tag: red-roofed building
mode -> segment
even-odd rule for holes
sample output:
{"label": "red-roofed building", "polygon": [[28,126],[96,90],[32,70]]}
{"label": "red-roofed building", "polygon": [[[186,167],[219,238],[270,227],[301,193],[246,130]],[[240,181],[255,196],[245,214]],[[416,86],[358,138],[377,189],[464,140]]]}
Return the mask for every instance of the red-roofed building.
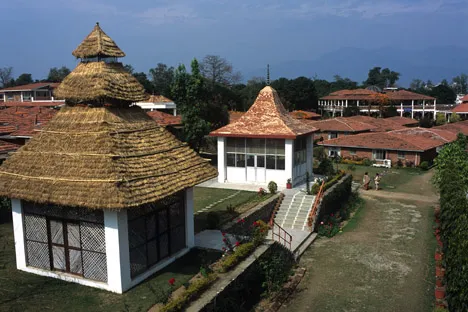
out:
{"label": "red-roofed building", "polygon": [[[53,91],[60,83],[43,82],[39,82],[41,83],[36,83],[0,89],[0,102],[5,102],[0,104],[0,106],[18,106],[23,105],[22,102],[27,103],[31,106],[56,106],[63,105],[65,101],[54,98]],[[49,105],[45,104],[47,103],[52,103]]]}
{"label": "red-roofed building", "polygon": [[448,131],[452,132],[456,134],[461,133],[467,136],[468,136],[468,120],[464,120],[466,121],[462,121],[454,123],[449,123],[444,125],[438,126],[431,128],[432,129],[439,129]]}
{"label": "red-roofed building", "polygon": [[279,185],[284,185],[290,178],[293,185],[305,181],[306,172],[312,173],[312,163],[313,133],[318,130],[306,121],[293,118],[285,109],[276,91],[268,86],[261,90],[251,108],[238,119],[225,126],[210,133],[210,135],[218,138],[218,179],[219,183],[231,182],[264,183],[274,181]]}
{"label": "red-roofed building", "polygon": [[300,110],[296,110],[291,112],[290,111],[291,116],[297,119],[318,120],[321,118],[321,115],[314,112]]}
{"label": "red-roofed building", "polygon": [[147,101],[134,103],[135,105],[139,106],[143,109],[148,111],[152,111],[157,110],[167,113],[172,113],[175,117],[177,114],[177,107],[175,103],[171,100],[161,95],[150,95]]}
{"label": "red-roofed building", "polygon": [[0,141],[0,165],[3,161],[3,160],[7,158],[8,154],[17,150],[20,146],[20,145],[15,144],[1,140]]}
{"label": "red-roofed building", "polygon": [[369,159],[378,162],[388,160],[394,165],[399,162],[406,166],[417,166],[424,161],[432,162],[437,155],[438,148],[457,139],[457,135],[453,132],[442,129],[430,129],[417,127],[378,133],[364,133],[356,135],[337,138],[318,143],[320,145],[324,146],[326,151],[329,156],[339,156],[345,159]]}
{"label": "red-roofed building", "polygon": [[454,114],[452,113],[458,114],[464,117],[468,117],[468,102],[463,102],[455,107],[451,110],[452,114]]}
{"label": "red-roofed building", "polygon": [[401,117],[407,115],[414,119],[416,115],[423,118],[427,115],[431,115],[435,119],[437,111],[436,98],[405,90],[401,90],[387,89],[381,92],[365,89],[357,89],[355,90],[342,90],[334,92],[329,95],[319,99],[319,108],[322,112],[330,112],[334,116],[338,114],[342,116],[344,110],[348,107],[356,107],[361,113],[379,113],[380,109],[379,103],[384,97],[385,101],[384,106],[394,105]]}

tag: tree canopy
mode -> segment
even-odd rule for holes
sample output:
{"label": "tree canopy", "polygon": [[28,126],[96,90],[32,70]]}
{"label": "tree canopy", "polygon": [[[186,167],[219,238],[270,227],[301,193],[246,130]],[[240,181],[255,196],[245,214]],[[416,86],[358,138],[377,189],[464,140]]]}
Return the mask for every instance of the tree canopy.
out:
{"label": "tree canopy", "polygon": [[65,77],[69,74],[70,74],[70,69],[64,66],[60,67],[61,68],[54,67],[50,69],[46,80],[49,82],[62,82]]}
{"label": "tree canopy", "polygon": [[34,82],[32,78],[32,75],[28,73],[22,73],[15,81],[15,85],[19,86],[24,85],[30,84]]}
{"label": "tree canopy", "polygon": [[218,83],[226,85],[232,85],[240,82],[242,78],[241,73],[233,70],[233,66],[226,59],[221,57],[217,55],[206,55],[203,59],[200,64],[200,71],[202,75],[210,81],[212,86]]}
{"label": "tree canopy", "polygon": [[400,77],[400,73],[392,71],[388,68],[375,67],[369,70],[369,71],[367,80],[362,83],[366,86],[377,86],[382,89],[389,87],[393,87]]}

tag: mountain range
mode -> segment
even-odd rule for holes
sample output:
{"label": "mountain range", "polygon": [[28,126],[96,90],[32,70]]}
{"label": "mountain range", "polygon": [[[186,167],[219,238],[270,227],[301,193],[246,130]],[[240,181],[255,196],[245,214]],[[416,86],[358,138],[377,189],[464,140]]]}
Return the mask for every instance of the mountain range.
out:
{"label": "mountain range", "polygon": [[[344,48],[324,54],[317,58],[309,60],[294,60],[270,65],[271,79],[282,77],[291,78],[302,76],[332,81],[335,75],[339,75],[344,78],[349,78],[360,83],[367,79],[367,74],[370,69],[376,66],[388,68],[401,74],[400,79],[397,84],[402,87],[408,87],[413,79],[430,80],[435,84],[445,78],[450,82],[452,78],[463,73],[468,73],[468,49],[455,46],[439,46],[424,50],[389,47],[376,49],[356,48]],[[250,71],[243,77],[265,76],[265,68]]]}

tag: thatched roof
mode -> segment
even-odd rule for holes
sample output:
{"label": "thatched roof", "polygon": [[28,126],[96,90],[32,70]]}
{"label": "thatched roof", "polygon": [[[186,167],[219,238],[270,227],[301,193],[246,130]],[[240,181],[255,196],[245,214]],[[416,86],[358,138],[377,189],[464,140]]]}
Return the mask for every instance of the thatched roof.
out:
{"label": "thatched roof", "polygon": [[153,202],[214,177],[218,175],[216,169],[199,156],[184,143],[180,142],[170,133],[158,125],[139,107],[102,107],[66,106],[36,135],[24,146],[11,156],[0,168],[0,196],[4,196],[42,203],[50,203],[58,205],[84,207],[96,209],[118,209],[138,206]]}
{"label": "thatched roof", "polygon": [[99,23],[97,23],[92,31],[72,53],[75,57],[80,58],[107,57],[123,57],[126,55],[109,36],[100,28]]}
{"label": "thatched roof", "polygon": [[80,62],[77,66],[63,81],[56,89],[54,93],[56,97],[65,99],[69,101],[76,102],[96,101],[106,99],[114,99],[131,102],[136,102],[145,100],[149,97],[144,91],[143,86],[129,73],[124,69],[121,63],[107,63],[103,61],[97,62]]}

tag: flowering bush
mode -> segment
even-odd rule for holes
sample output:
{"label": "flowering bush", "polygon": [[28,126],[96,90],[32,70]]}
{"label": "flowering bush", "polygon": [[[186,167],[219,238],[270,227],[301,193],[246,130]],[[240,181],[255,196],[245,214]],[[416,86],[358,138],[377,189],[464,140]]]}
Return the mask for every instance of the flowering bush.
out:
{"label": "flowering bush", "polygon": [[259,188],[258,192],[258,196],[262,197],[262,196],[266,195],[266,190],[263,188]]}
{"label": "flowering bush", "polygon": [[277,192],[278,186],[277,188],[277,183],[273,182],[275,181],[270,181],[268,185],[269,192],[272,194],[274,194]]}
{"label": "flowering bush", "polygon": [[172,286],[174,286],[175,282],[175,278],[170,278],[168,281],[168,283]]}

